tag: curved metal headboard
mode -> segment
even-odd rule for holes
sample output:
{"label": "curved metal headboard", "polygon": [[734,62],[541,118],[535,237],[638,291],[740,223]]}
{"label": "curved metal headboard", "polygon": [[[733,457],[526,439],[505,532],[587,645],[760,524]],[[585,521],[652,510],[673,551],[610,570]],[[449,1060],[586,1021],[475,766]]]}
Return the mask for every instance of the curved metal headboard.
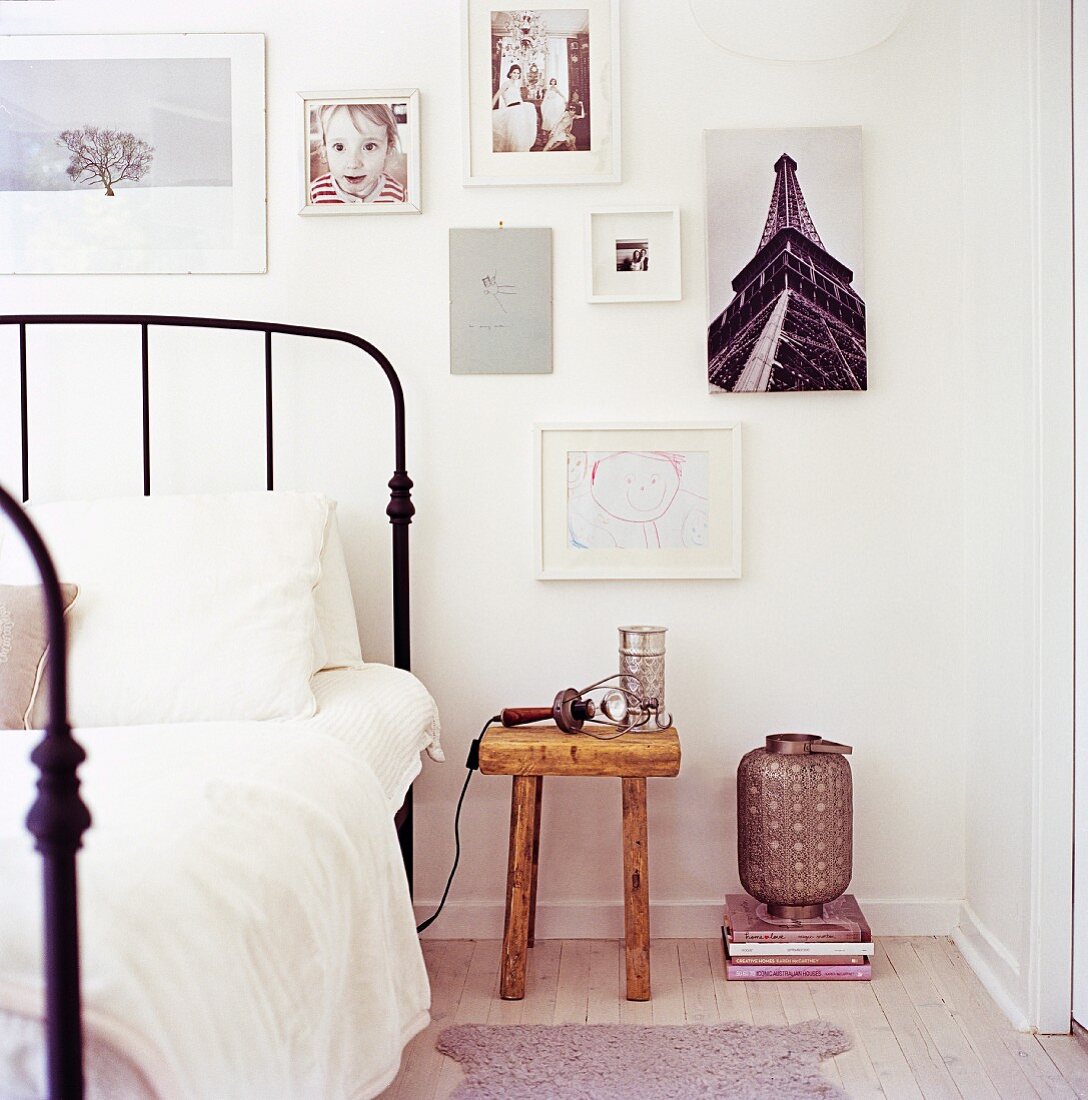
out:
{"label": "curved metal headboard", "polygon": [[[44,861],[44,885],[47,1065],[50,1100],[79,1100],[83,1095],[82,1040],[75,856],[92,819],[79,794],[78,766],[86,757],[68,726],[66,680],[67,648],[62,598],[54,565],[41,538],[19,503],[0,486],[0,507],[28,544],[42,578],[47,614],[50,659],[48,673],[49,716],[44,737],[31,756],[41,773],[37,796],[26,821]],[[135,325],[141,327],[144,495],[151,491],[148,329],[153,326],[247,330],[265,333],[266,489],[273,489],[272,334],[316,337],[351,344],[368,354],[384,372],[393,395],[395,462],[386,512],[392,525],[394,665],[407,670],[410,666],[408,528],[415,511],[411,498],[412,482],[405,469],[405,429],[403,393],[397,373],[383,353],[364,338],[339,330],[221,318],[119,314],[32,314],[0,316],[0,325],[19,327],[22,501],[29,499],[27,375],[27,327],[37,325]],[[411,879],[411,794],[409,790],[401,839],[409,883]]]}
{"label": "curved metal headboard", "polygon": [[64,605],[54,564],[36,528],[16,500],[0,486],[0,510],[10,519],[31,551],[41,578],[47,617],[49,717],[44,736],[30,757],[39,768],[38,795],[28,814],[27,825],[43,858],[44,888],[47,1070],[50,1098],[81,1097],[83,1087],[76,873],[75,857],[92,819],[79,794],[78,768],[86,753],[73,737],[67,719],[66,661],[67,657]]}
{"label": "curved metal headboard", "polygon": [[0,315],[0,325],[18,326],[19,334],[22,489],[22,501],[29,500],[26,329],[34,325],[139,325],[141,332],[144,494],[151,494],[150,447],[149,352],[148,331],[151,326],[228,329],[263,332],[265,360],[266,488],[273,489],[272,334],[313,337],[351,344],[368,354],[385,374],[393,395],[395,460],[394,472],[389,482],[390,500],[386,510],[392,526],[393,560],[393,621],[394,665],[405,670],[410,668],[410,617],[408,571],[408,528],[415,510],[411,500],[412,482],[405,469],[405,425],[403,392],[399,378],[386,356],[367,340],[345,331],[304,326],[233,319],[159,315],[109,314],[32,314],[24,315]]}

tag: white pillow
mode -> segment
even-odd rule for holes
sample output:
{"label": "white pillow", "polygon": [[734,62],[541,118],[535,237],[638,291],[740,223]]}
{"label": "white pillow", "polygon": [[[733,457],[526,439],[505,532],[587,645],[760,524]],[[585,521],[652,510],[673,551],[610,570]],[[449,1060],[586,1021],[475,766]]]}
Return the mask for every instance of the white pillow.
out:
{"label": "white pillow", "polygon": [[[69,615],[70,719],[79,727],[199,721],[309,717],[317,708],[310,686],[316,630],[315,589],[329,501],[314,494],[258,492],[200,496],[160,496],[44,504],[27,509],[54,557],[61,581],[77,577],[82,596]],[[0,580],[25,584],[35,577],[29,554],[9,538],[0,551]],[[35,725],[43,712],[35,706]]]}
{"label": "white pillow", "polygon": [[358,627],[342,541],[339,530],[335,502],[330,501],[321,555],[321,574],[315,593],[317,625],[315,672],[323,669],[346,668],[358,669],[363,667]]}

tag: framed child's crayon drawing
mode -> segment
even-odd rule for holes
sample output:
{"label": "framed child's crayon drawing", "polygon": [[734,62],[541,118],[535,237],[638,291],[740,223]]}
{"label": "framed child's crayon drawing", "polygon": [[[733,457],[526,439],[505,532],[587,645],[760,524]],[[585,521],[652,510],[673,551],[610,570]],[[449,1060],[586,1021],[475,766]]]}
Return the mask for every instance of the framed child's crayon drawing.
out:
{"label": "framed child's crayon drawing", "polygon": [[415,89],[332,93],[300,93],[303,105],[302,215],[421,213],[420,170],[419,91]]}
{"label": "framed child's crayon drawing", "polygon": [[546,0],[537,7],[509,9],[493,0],[462,0],[464,82],[464,182],[473,185],[616,183],[620,182],[619,0]]}
{"label": "framed child's crayon drawing", "polygon": [[660,579],[735,578],[741,576],[741,476],[740,425],[736,423],[692,424],[613,424],[544,424],[536,426],[535,516],[537,537],[537,576],[541,579]]}

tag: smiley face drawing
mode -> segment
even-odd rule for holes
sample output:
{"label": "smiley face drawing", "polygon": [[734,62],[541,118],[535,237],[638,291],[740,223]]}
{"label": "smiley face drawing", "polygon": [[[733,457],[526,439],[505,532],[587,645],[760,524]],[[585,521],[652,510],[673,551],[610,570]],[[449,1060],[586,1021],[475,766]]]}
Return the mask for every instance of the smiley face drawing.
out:
{"label": "smiley face drawing", "polygon": [[625,539],[625,543],[651,548],[663,546],[657,523],[672,507],[680,489],[683,457],[669,452],[643,452],[621,451],[608,454],[594,462],[591,473],[591,496],[604,515],[632,526],[633,542]]}
{"label": "smiley face drawing", "polygon": [[689,511],[684,520],[681,528],[683,545],[691,549],[697,549],[707,547],[709,540],[709,517],[705,507],[696,506]]}

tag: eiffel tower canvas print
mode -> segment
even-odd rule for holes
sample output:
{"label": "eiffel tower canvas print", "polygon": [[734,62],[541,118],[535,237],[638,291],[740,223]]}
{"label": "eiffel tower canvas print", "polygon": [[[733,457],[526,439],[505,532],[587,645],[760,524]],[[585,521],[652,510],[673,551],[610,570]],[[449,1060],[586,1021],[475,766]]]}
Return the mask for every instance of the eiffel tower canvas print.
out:
{"label": "eiffel tower canvas print", "polygon": [[709,322],[707,335],[709,392],[757,392],[867,389],[866,325],[862,265],[860,128],[816,128],[789,130],[709,131],[706,135]]}

